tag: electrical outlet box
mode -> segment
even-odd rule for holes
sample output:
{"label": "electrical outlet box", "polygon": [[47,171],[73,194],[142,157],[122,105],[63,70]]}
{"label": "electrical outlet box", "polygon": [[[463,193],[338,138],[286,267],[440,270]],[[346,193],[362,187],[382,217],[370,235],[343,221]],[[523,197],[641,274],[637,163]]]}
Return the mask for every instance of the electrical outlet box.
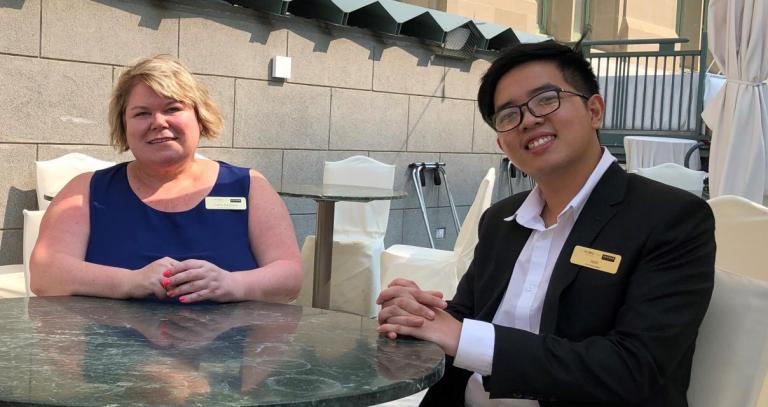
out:
{"label": "electrical outlet box", "polygon": [[274,56],[272,63],[272,76],[275,78],[290,79],[291,75],[291,57],[279,56]]}
{"label": "electrical outlet box", "polygon": [[446,228],[444,227],[440,227],[435,229],[435,238],[438,239],[444,239],[445,237]]}

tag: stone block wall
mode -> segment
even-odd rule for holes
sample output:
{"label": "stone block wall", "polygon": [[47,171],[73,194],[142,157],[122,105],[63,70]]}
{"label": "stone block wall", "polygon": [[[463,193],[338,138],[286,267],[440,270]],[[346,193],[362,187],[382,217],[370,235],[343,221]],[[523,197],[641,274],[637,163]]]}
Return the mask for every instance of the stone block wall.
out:
{"label": "stone block wall", "polygon": [[[113,83],[125,66],[139,58],[165,52],[179,57],[208,87],[224,113],[227,127],[217,140],[204,140],[199,151],[208,157],[259,169],[277,189],[289,183],[321,183],[323,162],[360,154],[397,165],[396,186],[411,194],[407,199],[392,202],[386,245],[398,243],[429,245],[407,164],[418,161],[445,161],[461,219],[465,214],[488,167],[498,167],[501,156],[495,144],[495,135],[480,119],[474,99],[480,78],[489,65],[489,58],[461,61],[437,57],[437,50],[410,38],[382,37],[371,32],[294,17],[272,16],[214,1],[190,0],[163,1],[93,0],[0,0],[0,215],[0,264],[21,263],[22,209],[36,209],[34,160],[45,160],[75,151],[110,160],[131,160],[131,153],[117,154],[108,144],[107,104]],[[450,249],[456,236],[444,188],[428,187],[427,199],[432,227],[447,227],[447,239],[437,241],[439,248]],[[314,229],[315,202],[299,199],[286,199],[300,244]],[[287,81],[270,78],[271,58],[279,55],[292,57],[292,77]]]}

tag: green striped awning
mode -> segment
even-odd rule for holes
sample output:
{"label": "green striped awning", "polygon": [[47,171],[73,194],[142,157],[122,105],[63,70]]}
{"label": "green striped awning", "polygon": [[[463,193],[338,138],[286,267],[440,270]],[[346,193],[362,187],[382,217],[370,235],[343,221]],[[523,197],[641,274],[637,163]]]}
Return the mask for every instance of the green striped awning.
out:
{"label": "green striped awning", "polygon": [[523,42],[540,42],[550,38],[544,35],[519,32],[503,26],[392,0],[227,0],[229,3],[252,9],[275,14],[299,16],[328,22],[339,25],[354,26],[392,35],[405,35],[438,43],[448,50],[461,51],[455,55],[470,54],[476,49],[487,50],[501,50],[512,45]]}

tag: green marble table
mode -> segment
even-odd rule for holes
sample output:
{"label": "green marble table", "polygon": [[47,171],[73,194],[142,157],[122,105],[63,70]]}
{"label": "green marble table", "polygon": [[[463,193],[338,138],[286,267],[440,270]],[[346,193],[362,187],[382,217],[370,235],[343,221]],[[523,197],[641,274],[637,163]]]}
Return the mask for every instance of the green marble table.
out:
{"label": "green marble table", "polygon": [[274,405],[287,406],[362,406],[380,403],[413,394],[436,382],[443,375],[444,363],[443,354],[437,346],[428,342],[409,340],[390,341],[376,334],[374,320],[350,314],[297,306],[251,302],[228,304],[184,304],[147,301],[126,301],[81,297],[36,297],[0,300],[0,405],[155,406],[159,405],[224,406]]}
{"label": "green marble table", "polygon": [[333,234],[335,203],[339,201],[368,202],[375,200],[386,200],[401,199],[407,196],[406,192],[387,189],[357,186],[328,184],[312,185],[295,184],[283,186],[279,194],[284,196],[314,199],[317,203],[318,207],[316,220],[314,260],[314,271],[312,305],[317,308],[328,309],[330,304],[330,284],[332,265]]}

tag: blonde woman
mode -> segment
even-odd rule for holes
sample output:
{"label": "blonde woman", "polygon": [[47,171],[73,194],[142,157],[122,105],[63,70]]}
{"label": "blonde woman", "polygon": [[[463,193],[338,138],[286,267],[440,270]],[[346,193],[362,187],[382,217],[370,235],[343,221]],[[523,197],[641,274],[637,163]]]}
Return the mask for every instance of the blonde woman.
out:
{"label": "blonde woman", "polygon": [[162,55],[140,61],[121,75],[113,92],[109,112],[111,144],[119,151],[131,151],[136,160],[75,177],[55,198],[47,210],[31,260],[31,286],[36,295],[85,295],[115,298],[158,298],[190,303],[206,300],[221,302],[248,300],[287,302],[296,297],[302,282],[300,255],[289,215],[282,201],[266,179],[256,171],[195,157],[200,137],[215,138],[222,128],[221,114],[203,85],[174,57]]}

